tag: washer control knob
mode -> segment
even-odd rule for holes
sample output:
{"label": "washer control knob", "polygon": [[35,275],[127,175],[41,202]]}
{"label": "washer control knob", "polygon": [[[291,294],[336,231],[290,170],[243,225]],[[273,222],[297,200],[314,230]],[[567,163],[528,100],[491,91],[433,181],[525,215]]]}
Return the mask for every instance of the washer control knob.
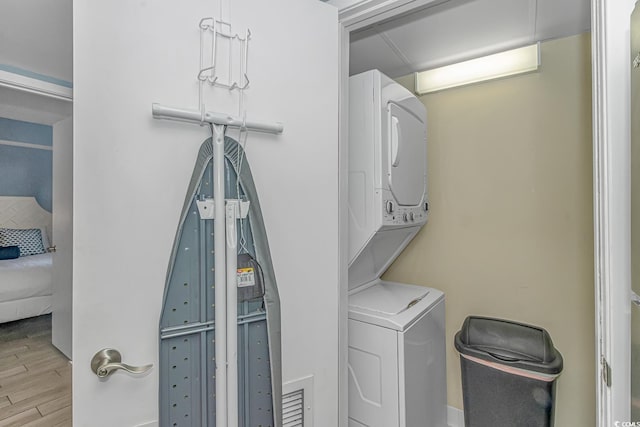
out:
{"label": "washer control knob", "polygon": [[428,202],[425,202],[423,208],[426,212],[427,211],[429,210],[429,206]]}
{"label": "washer control knob", "polygon": [[393,213],[394,209],[393,202],[391,201],[386,201],[385,208],[386,212],[389,214]]}
{"label": "washer control knob", "polygon": [[408,221],[408,217],[407,213],[403,213],[403,221],[406,222]]}
{"label": "washer control knob", "polygon": [[410,212],[409,217],[410,221],[414,221],[415,219],[414,213],[412,212]]}

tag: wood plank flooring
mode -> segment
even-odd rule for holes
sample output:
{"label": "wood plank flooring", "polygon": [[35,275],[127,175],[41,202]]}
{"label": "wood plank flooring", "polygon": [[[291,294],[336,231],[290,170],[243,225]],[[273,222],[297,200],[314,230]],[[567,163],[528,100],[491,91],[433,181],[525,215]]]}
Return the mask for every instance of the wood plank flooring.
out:
{"label": "wood plank flooring", "polygon": [[71,388],[71,366],[67,358],[51,344],[51,314],[19,321],[0,324],[0,427],[66,427],[72,425]]}

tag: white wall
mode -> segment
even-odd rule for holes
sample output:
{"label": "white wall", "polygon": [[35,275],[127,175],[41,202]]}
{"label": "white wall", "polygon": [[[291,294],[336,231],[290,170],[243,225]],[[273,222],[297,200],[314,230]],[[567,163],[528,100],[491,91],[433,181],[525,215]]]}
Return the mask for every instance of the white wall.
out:
{"label": "white wall", "polygon": [[[120,373],[101,383],[86,367],[94,352],[108,346],[119,349],[128,364],[158,363],[158,323],[167,265],[184,196],[200,143],[209,136],[208,128],[151,119],[151,102],[182,107],[197,106],[198,19],[219,13],[217,3],[203,0],[183,4],[170,1],[141,2],[117,1],[95,3],[74,2],[74,174],[74,426],[129,425],[157,419],[158,371],[139,379]],[[338,138],[337,12],[317,0],[266,2],[247,0],[231,2],[229,13],[237,32],[249,26],[254,36],[250,46],[249,72],[252,85],[246,100],[249,118],[283,122],[286,130],[282,136],[249,135],[247,153],[259,193],[282,303],[283,381],[287,381],[310,374],[314,376],[315,425],[337,425],[338,364]],[[215,90],[206,98],[208,109],[234,112],[238,109],[225,90]]]}

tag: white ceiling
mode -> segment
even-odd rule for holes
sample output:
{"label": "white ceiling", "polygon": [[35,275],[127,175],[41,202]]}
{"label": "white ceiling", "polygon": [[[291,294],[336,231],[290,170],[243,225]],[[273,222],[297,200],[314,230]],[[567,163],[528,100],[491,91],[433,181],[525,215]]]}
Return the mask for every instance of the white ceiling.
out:
{"label": "white ceiling", "polygon": [[0,64],[9,65],[70,82],[72,81],[72,0],[1,0],[0,5]]}
{"label": "white ceiling", "polygon": [[[72,0],[0,0],[0,64],[18,68],[62,80],[72,82]],[[71,115],[71,103],[6,88],[0,87],[0,117],[46,124],[52,124]]]}
{"label": "white ceiling", "polygon": [[[437,5],[371,28],[352,34],[351,72],[355,73],[372,68],[378,68],[393,77],[533,42],[576,34],[590,29],[590,0],[449,0]],[[72,82],[72,0],[1,0],[0,5],[0,64],[9,65]],[[328,0],[329,4],[342,8],[362,2],[362,0]]]}
{"label": "white ceiling", "polygon": [[[392,77],[398,77],[409,73],[456,62],[535,42],[578,34],[590,30],[590,0],[449,0],[433,6],[351,34],[350,74],[355,74],[375,67]],[[340,8],[359,2],[357,0],[330,0],[328,3]]]}
{"label": "white ceiling", "polygon": [[[352,75],[375,67],[393,77],[466,59],[529,43],[581,33],[590,29],[590,0],[446,0],[433,6],[352,34],[350,62]],[[67,81],[72,81],[72,0],[1,0],[0,5],[0,63]],[[49,123],[68,112],[69,106],[54,100],[39,103],[34,101],[33,95],[20,96],[11,90],[1,90],[0,95],[0,116]],[[329,4],[342,8],[362,2],[362,0],[328,0]]]}

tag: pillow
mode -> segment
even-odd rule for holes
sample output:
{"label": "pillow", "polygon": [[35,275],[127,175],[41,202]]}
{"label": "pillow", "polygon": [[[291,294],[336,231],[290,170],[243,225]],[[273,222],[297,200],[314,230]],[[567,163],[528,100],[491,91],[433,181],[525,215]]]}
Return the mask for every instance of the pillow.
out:
{"label": "pillow", "polygon": [[0,246],[18,246],[20,251],[20,256],[35,255],[45,253],[45,249],[43,243],[41,230],[37,228],[31,229],[16,229],[0,228]]}
{"label": "pillow", "polygon": [[40,228],[42,239],[43,247],[44,247],[46,251],[49,246],[50,248],[50,244],[47,232],[45,228]]}
{"label": "pillow", "polygon": [[6,247],[0,246],[0,260],[6,260],[18,258],[20,255],[20,251],[18,246],[8,246]]}

